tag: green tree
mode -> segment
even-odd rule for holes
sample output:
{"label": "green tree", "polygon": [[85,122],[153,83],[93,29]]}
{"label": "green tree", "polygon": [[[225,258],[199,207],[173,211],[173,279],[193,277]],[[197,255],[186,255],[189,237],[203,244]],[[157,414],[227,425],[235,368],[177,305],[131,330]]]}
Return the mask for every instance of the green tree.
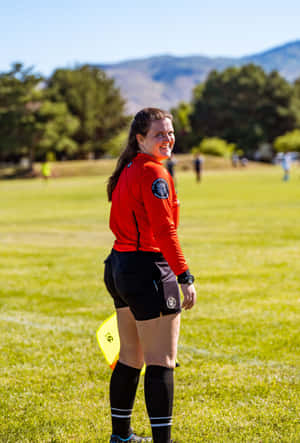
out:
{"label": "green tree", "polygon": [[200,83],[196,85],[193,90],[193,101],[201,100],[203,92],[205,85],[205,83]]}
{"label": "green tree", "polygon": [[191,104],[184,102],[180,102],[176,108],[171,108],[171,113],[173,116],[173,121],[175,132],[176,140],[175,144],[176,152],[188,152],[193,144],[193,135],[189,117],[191,113],[192,109]]}
{"label": "green tree", "polygon": [[295,80],[293,84],[293,98],[292,105],[294,109],[297,116],[297,128],[300,128],[300,78],[299,78]]}
{"label": "green tree", "polygon": [[230,143],[232,144],[226,142],[226,141],[216,137],[213,137],[209,138],[204,138],[199,145],[193,148],[191,152],[195,154],[200,153],[216,156],[223,157],[227,157],[227,158],[232,154],[235,149],[235,144]]}
{"label": "green tree", "polygon": [[0,74],[0,155],[2,160],[9,159],[17,159],[22,155],[28,155],[32,163],[34,156],[34,147],[36,144],[38,136],[35,125],[34,113],[40,106],[42,98],[42,90],[37,87],[43,79],[39,76],[32,73],[32,69],[25,69],[21,63],[16,63],[9,72]]}
{"label": "green tree", "polygon": [[298,129],[294,129],[296,130],[287,133],[283,135],[276,138],[274,142],[274,147],[277,152],[290,152],[294,151],[296,152],[300,152],[300,130]]}
{"label": "green tree", "polygon": [[31,170],[35,159],[43,159],[48,151],[58,152],[74,150],[77,146],[70,137],[80,124],[70,113],[64,103],[52,103],[47,99],[42,77],[32,73],[32,69],[26,69],[19,63],[14,65],[11,71],[0,75],[0,157],[3,161],[8,159],[18,161],[20,157],[25,156],[29,159]]}
{"label": "green tree", "polygon": [[102,147],[105,152],[108,156],[114,157],[118,157],[123,149],[126,147],[128,136],[128,132],[129,128],[125,128],[127,129],[124,129],[115,136],[107,141],[103,143]]}
{"label": "green tree", "polygon": [[79,126],[79,120],[69,112],[65,103],[54,103],[46,99],[35,113],[36,126],[39,131],[39,138],[36,147],[36,157],[40,160],[45,159],[48,152],[53,152],[55,157],[70,156],[74,155],[78,149],[77,143],[72,139],[72,135],[75,133]]}
{"label": "green tree", "polygon": [[280,75],[277,71],[272,71],[266,78],[265,84],[262,97],[258,107],[258,116],[261,120],[266,142],[272,143],[275,138],[295,128],[297,125],[300,108],[296,109],[295,107],[293,86],[284,79]]}
{"label": "green tree", "polygon": [[293,87],[275,71],[267,75],[260,67],[250,64],[239,68],[235,67],[228,68],[222,72],[212,71],[208,77],[203,87],[197,89],[194,98],[194,104],[191,116],[191,125],[193,131],[200,141],[202,137],[219,137],[237,145],[241,149],[251,158],[260,144],[265,142],[272,143],[275,138],[285,132],[293,129],[297,123],[297,110],[292,106],[293,94]]}
{"label": "green tree", "polygon": [[93,152],[97,155],[104,153],[103,144],[118,134],[128,123],[128,118],[125,114],[125,102],[120,93],[119,89],[115,87],[113,79],[107,77],[105,73],[100,69],[86,65],[75,69],[60,69],[56,70],[48,81],[49,95],[52,100],[59,102],[65,102],[71,114],[78,118],[79,125],[73,137],[74,141],[79,145],[79,153],[82,157],[88,152]]}

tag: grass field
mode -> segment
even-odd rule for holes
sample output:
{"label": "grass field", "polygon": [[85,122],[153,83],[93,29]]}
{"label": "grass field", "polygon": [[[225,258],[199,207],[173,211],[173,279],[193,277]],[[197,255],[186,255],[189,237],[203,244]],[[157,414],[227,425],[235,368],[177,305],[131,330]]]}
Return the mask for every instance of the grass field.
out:
{"label": "grass field", "polygon": [[[281,170],[275,167],[257,169],[207,172],[202,183],[198,186],[189,172],[181,172],[178,177],[181,212],[180,239],[191,269],[197,278],[198,302],[194,310],[183,313],[179,353],[180,368],[176,369],[176,389],[173,436],[177,442],[300,442],[299,380],[300,376],[299,342],[300,338],[300,169],[292,171],[292,180],[286,184],[281,181]],[[111,373],[98,348],[95,333],[99,325],[114,309],[103,283],[103,262],[111,247],[113,238],[108,229],[109,206],[105,198],[105,175],[97,177],[55,179],[47,184],[39,180],[0,182],[0,372],[0,442],[108,442],[110,433],[108,382]],[[137,432],[149,435],[150,430],[143,399],[143,380],[141,380],[134,411],[133,426]]]}

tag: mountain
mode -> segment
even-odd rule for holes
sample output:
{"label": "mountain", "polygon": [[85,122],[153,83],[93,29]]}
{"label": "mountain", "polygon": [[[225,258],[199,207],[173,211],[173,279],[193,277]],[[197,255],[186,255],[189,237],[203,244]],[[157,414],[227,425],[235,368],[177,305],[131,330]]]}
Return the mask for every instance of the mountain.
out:
{"label": "mountain", "polygon": [[168,109],[176,105],[181,101],[190,101],[194,86],[204,81],[211,70],[223,70],[230,66],[239,66],[250,63],[254,63],[261,66],[267,72],[277,69],[287,80],[291,81],[300,76],[300,39],[257,54],[237,58],[194,56],[179,57],[168,55],[163,55],[111,64],[102,64],[96,65],[105,71],[107,75],[114,78],[123,95],[127,100],[127,106],[128,112],[133,113],[146,106],[153,106]]}

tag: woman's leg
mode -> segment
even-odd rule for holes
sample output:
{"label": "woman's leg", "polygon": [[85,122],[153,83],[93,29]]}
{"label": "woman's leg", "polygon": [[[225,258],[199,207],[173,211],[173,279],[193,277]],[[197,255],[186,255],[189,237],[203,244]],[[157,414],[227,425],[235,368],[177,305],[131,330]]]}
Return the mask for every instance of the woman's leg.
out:
{"label": "woman's leg", "polygon": [[137,329],[136,321],[129,307],[117,309],[117,315],[118,325],[120,340],[120,346],[119,361],[126,365],[141,369],[144,363],[144,356],[143,351]]}
{"label": "woman's leg", "polygon": [[144,354],[144,358],[146,365],[159,365],[171,368],[175,368],[178,342],[180,327],[180,313],[173,314],[162,316],[154,319],[141,321],[136,322],[138,333]]}
{"label": "woman's leg", "polygon": [[130,426],[131,416],[137,388],[139,380],[140,370],[144,362],[142,349],[137,331],[135,320],[129,308],[125,307],[117,309],[117,313],[120,341],[120,352],[119,359],[111,377],[110,388],[110,396],[112,423],[112,433],[124,439],[128,438],[132,433]]}
{"label": "woman's leg", "polygon": [[176,362],[177,347],[180,327],[180,313],[163,316],[149,320],[137,322],[137,328],[144,352],[145,361],[147,366],[145,377],[145,397],[147,409],[149,415],[154,443],[169,443],[171,440],[171,432],[173,401],[173,373]]}

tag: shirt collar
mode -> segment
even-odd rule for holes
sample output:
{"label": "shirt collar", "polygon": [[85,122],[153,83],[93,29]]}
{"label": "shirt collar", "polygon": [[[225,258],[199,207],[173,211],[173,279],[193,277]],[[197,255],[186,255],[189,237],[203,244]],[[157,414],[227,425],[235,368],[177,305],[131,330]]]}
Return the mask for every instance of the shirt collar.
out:
{"label": "shirt collar", "polygon": [[138,153],[136,157],[137,158],[145,159],[146,160],[150,160],[161,165],[162,163],[162,161],[159,161],[149,154],[144,153],[142,152],[138,152]]}

